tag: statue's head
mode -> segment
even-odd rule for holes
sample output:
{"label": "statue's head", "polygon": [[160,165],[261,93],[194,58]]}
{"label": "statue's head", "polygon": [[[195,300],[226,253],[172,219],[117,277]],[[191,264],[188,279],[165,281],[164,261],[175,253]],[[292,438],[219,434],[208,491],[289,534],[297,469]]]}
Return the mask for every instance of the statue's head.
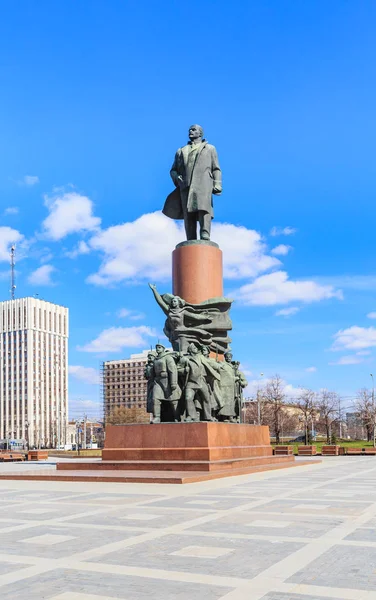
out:
{"label": "statue's head", "polygon": [[181,298],[178,296],[173,296],[170,304],[171,308],[180,308],[184,306],[185,305],[185,301]]}
{"label": "statue's head", "polygon": [[209,356],[210,352],[210,350],[208,346],[203,345],[201,348],[201,350],[202,354],[206,357]]}
{"label": "statue's head", "polygon": [[156,351],[157,355],[158,355],[162,354],[165,350],[165,347],[161,344],[156,344]]}
{"label": "statue's head", "polygon": [[149,363],[154,361],[156,356],[156,353],[154,351],[150,351],[147,356],[148,361]]}
{"label": "statue's head", "polygon": [[204,133],[203,128],[200,126],[196,124],[189,127],[189,137],[190,141],[192,141],[203,137]]}
{"label": "statue's head", "polygon": [[190,343],[188,347],[188,352],[189,354],[194,355],[198,354],[199,350],[199,349],[194,343]]}
{"label": "statue's head", "polygon": [[232,361],[233,356],[231,351],[227,351],[224,355],[225,360],[227,363],[231,363]]}

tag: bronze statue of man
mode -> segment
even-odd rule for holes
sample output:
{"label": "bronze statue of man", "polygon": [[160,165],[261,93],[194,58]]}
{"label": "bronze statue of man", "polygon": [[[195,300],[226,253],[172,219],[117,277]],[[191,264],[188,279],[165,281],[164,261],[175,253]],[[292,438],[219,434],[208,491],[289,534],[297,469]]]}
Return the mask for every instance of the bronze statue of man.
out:
{"label": "bronze statue of man", "polygon": [[222,191],[221,171],[215,147],[207,142],[203,137],[203,128],[198,125],[192,125],[189,129],[189,143],[177,150],[170,174],[176,188],[167,198],[162,212],[167,216],[174,219],[184,219],[187,240],[197,240],[197,222],[200,222],[200,240],[210,240],[211,222],[214,215],[213,210],[212,194],[219,195]]}

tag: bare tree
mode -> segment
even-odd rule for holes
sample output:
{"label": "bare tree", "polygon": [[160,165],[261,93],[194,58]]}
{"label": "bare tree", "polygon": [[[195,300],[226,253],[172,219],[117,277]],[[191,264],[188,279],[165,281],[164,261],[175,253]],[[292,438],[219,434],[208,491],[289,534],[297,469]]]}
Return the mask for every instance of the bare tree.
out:
{"label": "bare tree", "polygon": [[283,381],[280,376],[277,374],[266,382],[264,394],[265,400],[269,409],[271,419],[276,441],[276,445],[280,443],[280,437],[283,426],[283,410],[285,398]]}
{"label": "bare tree", "polygon": [[114,425],[133,423],[150,423],[150,416],[144,409],[136,407],[129,408],[123,407],[115,407],[111,412],[107,419],[107,424]]}
{"label": "bare tree", "polygon": [[356,404],[356,408],[361,418],[367,433],[367,441],[373,441],[374,448],[376,445],[376,409],[374,396],[372,391],[366,388],[363,388],[358,391],[357,395]]}
{"label": "bare tree", "polygon": [[[320,391],[317,400],[317,406],[323,426],[324,426],[327,440],[327,443],[330,444],[332,431],[331,430],[332,423],[336,420],[336,416],[338,413],[340,404],[339,401],[339,397],[337,393],[333,392],[324,389]],[[338,417],[341,418],[341,415]]]}
{"label": "bare tree", "polygon": [[309,423],[317,415],[318,409],[317,398],[315,392],[309,389],[302,389],[296,403],[296,407],[302,413],[304,425],[305,437],[305,443],[306,445],[310,442]]}

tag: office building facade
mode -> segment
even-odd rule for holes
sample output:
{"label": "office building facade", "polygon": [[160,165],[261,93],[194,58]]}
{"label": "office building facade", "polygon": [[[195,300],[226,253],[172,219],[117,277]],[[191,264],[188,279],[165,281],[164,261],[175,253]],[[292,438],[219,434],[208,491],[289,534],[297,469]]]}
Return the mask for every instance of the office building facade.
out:
{"label": "office building facade", "polygon": [[127,359],[122,359],[102,362],[102,390],[104,417],[105,422],[115,408],[131,408],[135,407],[144,409],[146,414],[147,382],[144,377],[144,370],[147,360],[147,354],[150,351],[146,350],[138,354],[133,354]]}
{"label": "office building facade", "polygon": [[59,444],[64,444],[68,414],[68,345],[69,317],[67,308],[36,298],[29,297],[0,302],[0,333],[1,337],[0,356],[0,439],[25,439],[30,447],[54,447]]}

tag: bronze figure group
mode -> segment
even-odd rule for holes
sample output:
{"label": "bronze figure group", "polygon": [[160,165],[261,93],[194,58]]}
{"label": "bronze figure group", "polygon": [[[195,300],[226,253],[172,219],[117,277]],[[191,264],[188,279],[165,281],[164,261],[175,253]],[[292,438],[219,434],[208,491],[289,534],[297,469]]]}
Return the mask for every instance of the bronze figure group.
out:
{"label": "bronze figure group", "polygon": [[186,353],[176,350],[169,351],[161,344],[157,344],[155,351],[150,351],[144,373],[148,383],[148,394],[147,403],[148,411],[153,413],[153,423],[186,421],[184,422],[213,421],[238,422],[241,416],[242,393],[247,384],[246,376],[239,370],[239,362],[232,360],[232,355],[230,351],[226,352],[224,362],[210,356],[210,350],[208,346],[189,343]]}

